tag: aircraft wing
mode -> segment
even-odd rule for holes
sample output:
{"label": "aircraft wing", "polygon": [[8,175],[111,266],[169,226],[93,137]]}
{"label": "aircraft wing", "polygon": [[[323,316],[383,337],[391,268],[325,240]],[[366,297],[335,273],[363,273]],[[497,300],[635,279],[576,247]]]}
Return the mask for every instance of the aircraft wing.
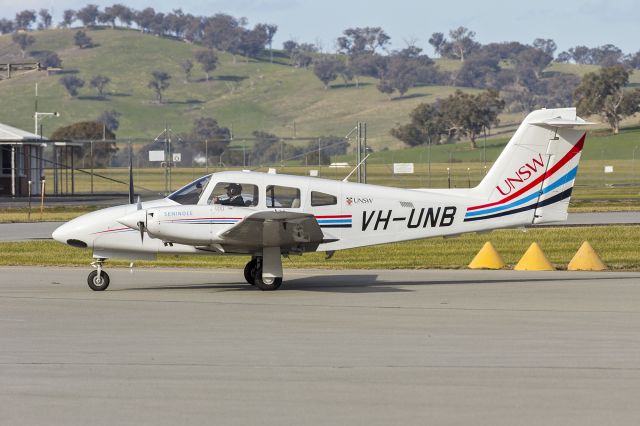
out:
{"label": "aircraft wing", "polygon": [[233,246],[247,248],[279,247],[285,251],[314,251],[325,237],[316,219],[313,214],[284,211],[260,211],[251,214],[235,225],[219,234],[223,246]]}

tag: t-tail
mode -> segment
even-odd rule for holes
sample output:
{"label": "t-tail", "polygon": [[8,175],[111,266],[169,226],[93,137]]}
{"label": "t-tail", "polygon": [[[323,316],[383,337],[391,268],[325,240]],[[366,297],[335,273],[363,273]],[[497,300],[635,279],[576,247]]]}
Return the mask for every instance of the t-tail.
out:
{"label": "t-tail", "polygon": [[486,201],[467,208],[464,219],[465,222],[493,219],[507,222],[542,223],[562,221],[566,220],[569,202],[586,136],[585,130],[577,130],[573,127],[594,124],[577,117],[575,108],[537,110],[527,116],[509,142],[493,166],[478,186],[472,192],[482,198],[486,197]]}

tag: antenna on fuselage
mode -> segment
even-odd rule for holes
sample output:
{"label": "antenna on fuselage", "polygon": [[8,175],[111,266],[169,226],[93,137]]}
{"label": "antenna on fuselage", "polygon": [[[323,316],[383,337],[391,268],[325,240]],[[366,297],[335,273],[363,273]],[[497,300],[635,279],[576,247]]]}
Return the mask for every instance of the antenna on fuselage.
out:
{"label": "antenna on fuselage", "polygon": [[372,154],[370,153],[366,155],[354,168],[343,180],[343,182],[347,182],[350,176],[357,170],[358,170],[362,163],[364,163],[367,158]]}
{"label": "antenna on fuselage", "polygon": [[132,149],[131,142],[129,142],[129,204],[134,204],[134,191],[133,174],[133,170]]}

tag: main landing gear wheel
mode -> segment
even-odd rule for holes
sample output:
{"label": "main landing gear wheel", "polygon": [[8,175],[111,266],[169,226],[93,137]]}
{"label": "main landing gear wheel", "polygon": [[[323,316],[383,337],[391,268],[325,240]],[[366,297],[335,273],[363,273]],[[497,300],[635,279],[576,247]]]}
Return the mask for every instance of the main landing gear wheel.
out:
{"label": "main landing gear wheel", "polygon": [[257,259],[253,258],[252,260],[247,263],[244,269],[244,276],[246,281],[251,285],[255,285],[255,281],[257,265]]}
{"label": "main landing gear wheel", "polygon": [[102,271],[94,270],[89,275],[87,281],[90,288],[95,291],[104,291],[109,286],[110,282],[109,276],[106,272]]}
{"label": "main landing gear wheel", "polygon": [[278,289],[282,283],[282,277],[270,278],[263,278],[261,269],[256,273],[255,280],[255,285],[260,289],[264,291],[270,291]]}

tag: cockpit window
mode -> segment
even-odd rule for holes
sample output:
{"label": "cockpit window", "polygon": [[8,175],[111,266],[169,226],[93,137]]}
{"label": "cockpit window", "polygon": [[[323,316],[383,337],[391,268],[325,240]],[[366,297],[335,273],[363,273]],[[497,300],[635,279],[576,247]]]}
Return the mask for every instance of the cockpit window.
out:
{"label": "cockpit window", "polygon": [[255,206],[258,204],[259,198],[258,187],[253,184],[234,182],[218,182],[215,186],[212,192],[209,200],[209,204],[217,204],[235,206],[242,206],[246,207]]}
{"label": "cockpit window", "polygon": [[202,193],[205,189],[212,175],[207,175],[196,180],[190,183],[178,190],[168,196],[168,198],[180,204],[186,205],[189,204],[197,204],[200,197]]}

